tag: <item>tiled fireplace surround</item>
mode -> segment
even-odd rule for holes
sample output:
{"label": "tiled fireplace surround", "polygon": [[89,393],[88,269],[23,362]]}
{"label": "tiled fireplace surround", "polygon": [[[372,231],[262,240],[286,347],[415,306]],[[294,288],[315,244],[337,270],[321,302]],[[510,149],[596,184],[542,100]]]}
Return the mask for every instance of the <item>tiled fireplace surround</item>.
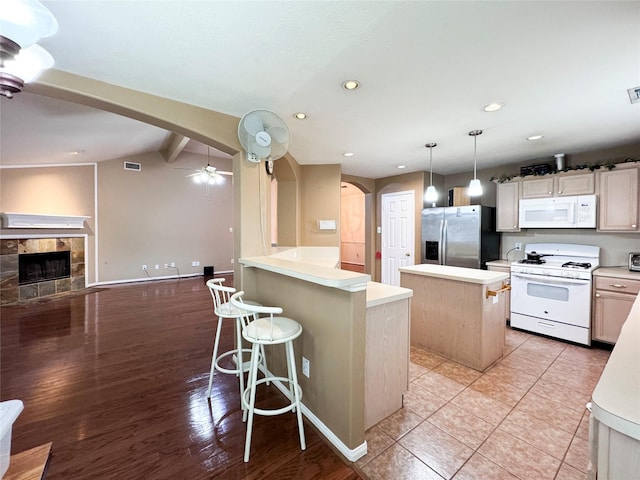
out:
{"label": "tiled fireplace surround", "polygon": [[[25,236],[25,238],[6,239],[0,239],[0,304],[11,304],[30,300],[70,291],[81,290],[85,288],[85,236],[73,237],[66,237],[30,238]],[[19,255],[24,254],[54,252],[71,251],[71,276],[67,278],[46,281],[25,285],[19,285]]]}

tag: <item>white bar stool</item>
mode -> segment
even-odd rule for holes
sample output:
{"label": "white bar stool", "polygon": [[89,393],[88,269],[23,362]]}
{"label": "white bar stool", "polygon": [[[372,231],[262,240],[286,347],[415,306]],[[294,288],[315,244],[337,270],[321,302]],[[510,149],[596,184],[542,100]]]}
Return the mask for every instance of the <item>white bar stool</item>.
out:
{"label": "white bar stool", "polygon": [[[282,314],[283,308],[251,305],[242,301],[243,291],[232,294],[230,301],[233,306],[239,310],[244,310],[241,317],[242,331],[242,337],[252,344],[252,349],[247,388],[242,395],[242,400],[248,419],[245,445],[244,462],[249,462],[251,438],[254,414],[269,416],[277,415],[291,411],[296,411],[301,449],[306,450],[306,444],[301,409],[301,402],[302,392],[298,382],[293,343],[294,339],[300,336],[303,330],[300,324],[293,319],[277,315]],[[291,403],[283,408],[275,409],[263,409],[255,408],[256,389],[258,384],[280,381],[289,385]],[[270,377],[265,367],[265,377],[258,380],[257,375],[260,357],[265,345],[275,345],[284,343],[286,352],[288,377]],[[259,317],[260,313],[265,316]]]}
{"label": "white bar stool", "polygon": [[[233,307],[229,301],[231,295],[236,292],[236,288],[223,286],[224,278],[215,278],[207,281],[206,284],[212,296],[214,305],[214,312],[218,319],[211,364],[207,393],[207,397],[210,398],[215,370],[227,374],[235,374],[239,379],[241,397],[244,391],[244,373],[249,370],[249,362],[245,363],[243,359],[243,353],[250,354],[251,349],[241,349],[242,339],[241,335],[242,327],[240,320],[243,311]],[[218,355],[219,346],[222,324],[224,319],[233,319],[236,323],[236,348]],[[236,368],[225,368],[220,365],[221,360],[232,355],[236,355]],[[260,357],[263,362],[263,367],[265,371],[267,370],[266,363],[266,358],[262,348]],[[247,304],[259,305],[257,302],[247,301]],[[241,398],[241,406],[244,411],[244,404]]]}

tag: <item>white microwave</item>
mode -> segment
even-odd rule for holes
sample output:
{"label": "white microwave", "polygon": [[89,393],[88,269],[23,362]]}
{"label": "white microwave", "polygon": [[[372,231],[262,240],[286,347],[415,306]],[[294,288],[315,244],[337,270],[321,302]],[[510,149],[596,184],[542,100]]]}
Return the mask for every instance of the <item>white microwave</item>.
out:
{"label": "white microwave", "polygon": [[596,195],[581,195],[579,196],[551,197],[531,199],[521,199],[519,205],[519,228],[595,228],[597,215],[596,202]]}

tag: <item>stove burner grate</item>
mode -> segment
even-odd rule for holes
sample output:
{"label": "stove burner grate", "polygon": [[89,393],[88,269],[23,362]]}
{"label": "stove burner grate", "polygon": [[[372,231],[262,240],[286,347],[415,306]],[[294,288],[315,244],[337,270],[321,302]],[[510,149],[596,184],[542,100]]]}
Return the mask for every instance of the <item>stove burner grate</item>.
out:
{"label": "stove burner grate", "polygon": [[567,268],[572,268],[587,269],[591,268],[591,264],[587,262],[567,262],[563,264],[562,263],[562,267]]}
{"label": "stove burner grate", "polygon": [[536,264],[536,265],[545,263],[546,261],[543,259],[533,259],[529,258],[518,261],[518,263],[525,264]]}

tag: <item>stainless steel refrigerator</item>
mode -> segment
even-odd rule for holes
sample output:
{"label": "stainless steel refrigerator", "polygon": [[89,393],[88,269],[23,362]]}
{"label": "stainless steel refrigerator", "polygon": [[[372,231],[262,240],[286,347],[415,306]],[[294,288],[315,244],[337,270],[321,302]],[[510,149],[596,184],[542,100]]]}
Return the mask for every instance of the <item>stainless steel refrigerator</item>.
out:
{"label": "stainless steel refrigerator", "polygon": [[499,259],[500,237],[495,230],[495,208],[476,205],[466,206],[443,207],[427,208],[422,210],[422,263],[430,263],[471,268],[486,268],[486,262]]}

